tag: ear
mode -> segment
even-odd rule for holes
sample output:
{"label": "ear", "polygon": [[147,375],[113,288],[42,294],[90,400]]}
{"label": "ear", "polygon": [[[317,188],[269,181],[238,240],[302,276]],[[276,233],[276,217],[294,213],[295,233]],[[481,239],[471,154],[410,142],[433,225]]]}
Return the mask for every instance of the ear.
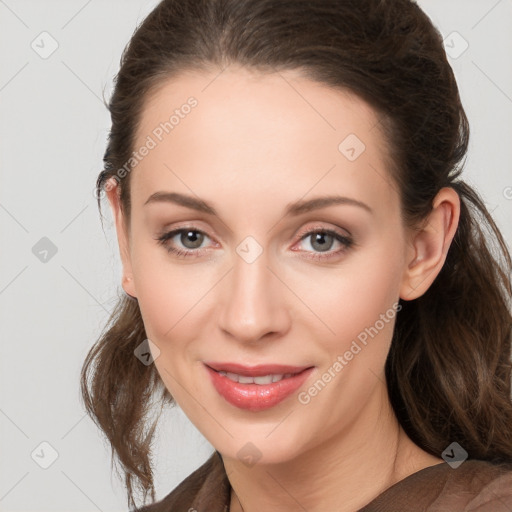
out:
{"label": "ear", "polygon": [[432,211],[420,228],[411,232],[406,258],[408,263],[404,273],[400,290],[400,299],[411,300],[418,298],[426,292],[441,270],[445,262],[447,253],[456,231],[460,214],[460,199],[454,188],[446,187],[441,189],[433,200]]}
{"label": "ear", "polygon": [[137,297],[133,278],[128,231],[120,197],[121,190],[117,180],[112,177],[105,183],[105,189],[112,211],[116,228],[119,250],[123,268],[122,287],[127,294],[135,298]]}

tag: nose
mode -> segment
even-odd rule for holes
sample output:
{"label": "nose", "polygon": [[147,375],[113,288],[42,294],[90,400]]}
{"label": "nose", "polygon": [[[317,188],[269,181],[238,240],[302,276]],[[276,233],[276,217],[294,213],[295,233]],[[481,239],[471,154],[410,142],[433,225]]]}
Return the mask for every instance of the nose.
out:
{"label": "nose", "polygon": [[249,263],[235,253],[234,267],[225,279],[223,293],[220,306],[219,326],[224,333],[241,342],[246,343],[256,342],[266,337],[269,339],[281,336],[289,330],[291,324],[290,309],[286,303],[287,298],[285,285],[276,277],[276,270],[270,269],[266,251],[265,251],[254,261]]}

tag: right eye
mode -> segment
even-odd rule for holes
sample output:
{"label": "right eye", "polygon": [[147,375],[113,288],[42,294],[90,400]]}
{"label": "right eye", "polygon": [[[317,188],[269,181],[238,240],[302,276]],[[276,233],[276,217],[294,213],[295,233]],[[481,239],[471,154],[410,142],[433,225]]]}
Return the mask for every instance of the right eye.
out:
{"label": "right eye", "polygon": [[198,257],[203,255],[204,250],[201,246],[205,239],[210,237],[202,231],[192,227],[184,227],[167,232],[157,237],[158,243],[164,246],[168,252],[174,254],[179,257]]}

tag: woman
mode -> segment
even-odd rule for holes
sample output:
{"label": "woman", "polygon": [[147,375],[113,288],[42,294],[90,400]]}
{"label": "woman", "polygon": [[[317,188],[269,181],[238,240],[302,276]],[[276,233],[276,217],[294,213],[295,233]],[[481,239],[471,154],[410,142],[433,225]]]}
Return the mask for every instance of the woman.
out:
{"label": "woman", "polygon": [[97,181],[98,197],[106,193],[114,217],[123,268],[123,297],[82,369],[82,390],[86,408],[107,436],[124,471],[130,505],[135,505],[133,483],[155,500],[150,455],[156,420],[148,421],[153,405],[177,403],[217,451],[162,501],[144,507],[144,511],[293,511],[512,510],[512,492],[510,256],[500,233],[477,193],[459,178],[469,139],[468,123],[440,35],[420,8],[411,0],[258,0],[163,0],[137,29],[124,53],[110,104],[112,126],[102,172]]}

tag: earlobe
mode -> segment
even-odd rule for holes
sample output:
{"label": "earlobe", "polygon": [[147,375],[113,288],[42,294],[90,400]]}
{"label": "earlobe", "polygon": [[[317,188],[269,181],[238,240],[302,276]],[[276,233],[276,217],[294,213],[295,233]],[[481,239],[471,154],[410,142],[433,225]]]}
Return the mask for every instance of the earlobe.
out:
{"label": "earlobe", "polygon": [[129,238],[125,221],[122,205],[120,198],[120,188],[116,179],[112,177],[105,183],[105,189],[110,206],[113,214],[116,230],[119,249],[123,270],[122,285],[123,290],[130,296],[134,298],[137,297],[134,283],[129,245]]}
{"label": "earlobe", "polygon": [[439,191],[434,199],[432,210],[422,226],[411,235],[410,248],[407,253],[407,266],[404,272],[400,293],[400,298],[407,300],[413,300],[424,294],[431,285],[443,267],[450,246],[457,228],[460,214],[460,199],[454,188],[446,187]]}
{"label": "earlobe", "polygon": [[132,276],[128,276],[124,275],[122,279],[122,287],[124,291],[127,295],[133,299],[136,299],[135,290]]}

